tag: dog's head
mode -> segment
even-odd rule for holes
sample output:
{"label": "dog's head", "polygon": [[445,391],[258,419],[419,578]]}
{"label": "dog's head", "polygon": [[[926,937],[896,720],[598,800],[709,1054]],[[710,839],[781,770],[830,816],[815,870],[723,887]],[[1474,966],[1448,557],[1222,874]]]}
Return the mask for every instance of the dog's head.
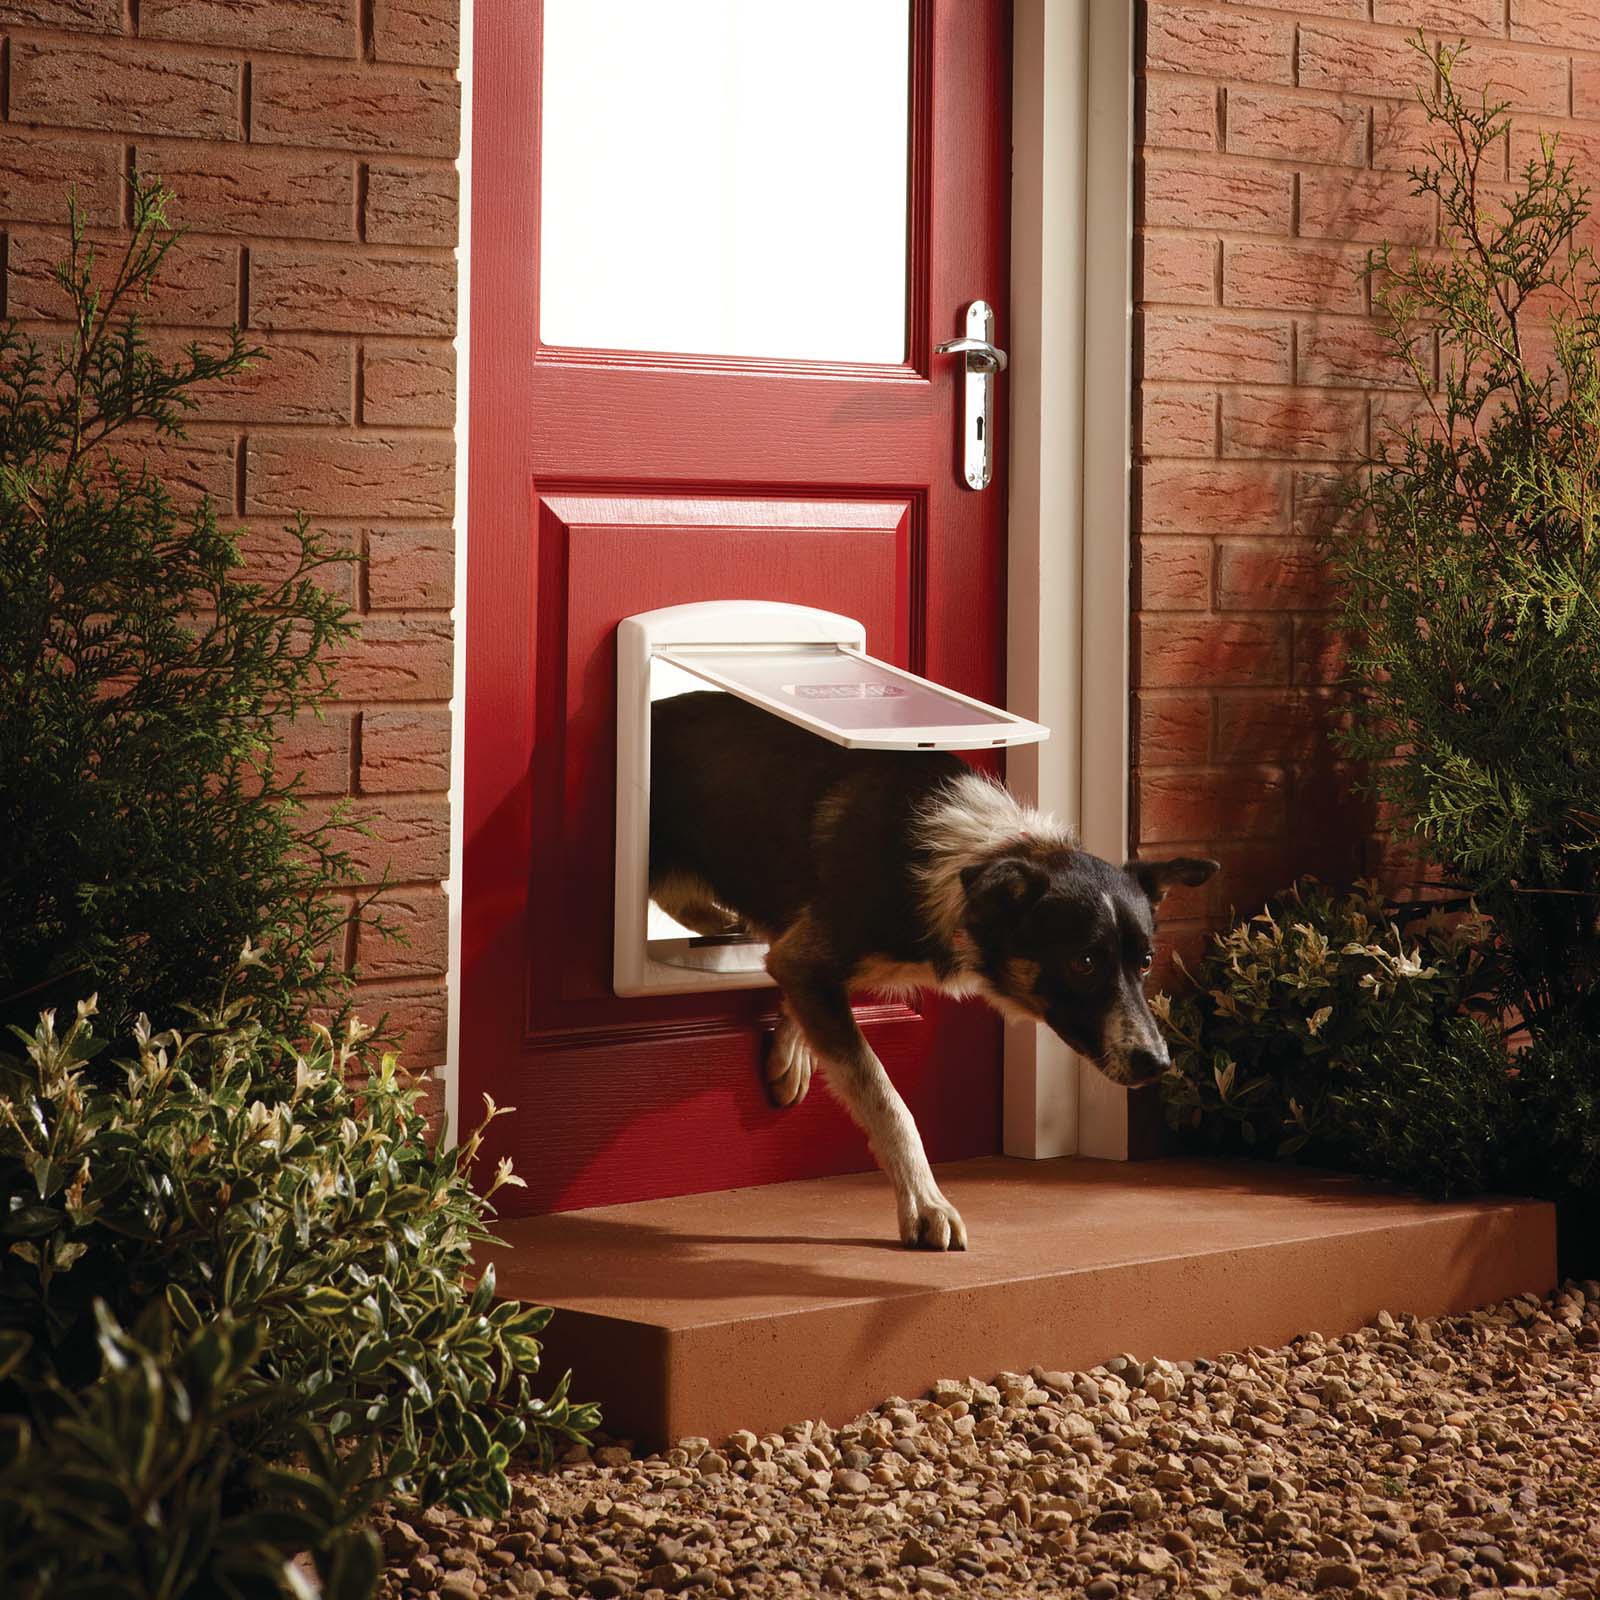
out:
{"label": "dog's head", "polygon": [[1216,861],[1181,857],[1159,862],[1132,862],[1122,868],[1080,850],[1035,846],[1024,841],[960,872],[966,902],[962,921],[989,999],[1004,1013],[1043,1022],[1113,1081],[1131,1085],[1149,1080],[1169,1066],[1168,1049],[1147,1004],[1143,981],[1152,964],[1156,909],[1172,884],[1202,885],[1219,869]]}

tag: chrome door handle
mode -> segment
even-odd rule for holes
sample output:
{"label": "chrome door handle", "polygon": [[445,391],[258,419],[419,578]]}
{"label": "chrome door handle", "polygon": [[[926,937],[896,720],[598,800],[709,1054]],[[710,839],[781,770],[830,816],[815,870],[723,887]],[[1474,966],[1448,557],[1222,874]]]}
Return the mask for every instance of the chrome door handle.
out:
{"label": "chrome door handle", "polygon": [[967,357],[967,371],[990,372],[1005,370],[1008,362],[1007,353],[987,340],[965,337],[940,344],[935,347],[937,353],[964,353]]}
{"label": "chrome door handle", "polygon": [[1007,367],[1007,353],[993,343],[994,313],[987,301],[975,300],[966,309],[966,336],[937,345],[936,353],[961,355],[964,359],[965,409],[963,428],[963,477],[968,487],[979,491],[991,483],[993,466],[994,376]]}

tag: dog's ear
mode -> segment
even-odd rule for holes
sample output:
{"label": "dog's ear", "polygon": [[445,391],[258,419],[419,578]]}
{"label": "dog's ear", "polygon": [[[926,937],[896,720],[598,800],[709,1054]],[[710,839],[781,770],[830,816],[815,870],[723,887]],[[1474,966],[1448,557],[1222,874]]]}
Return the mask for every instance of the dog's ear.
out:
{"label": "dog's ear", "polygon": [[1178,857],[1159,862],[1133,861],[1126,863],[1125,869],[1138,883],[1153,906],[1158,906],[1174,882],[1194,887],[1204,884],[1220,869],[1220,863],[1210,859]]}
{"label": "dog's ear", "polygon": [[1048,874],[1033,861],[1017,856],[1005,856],[987,862],[962,868],[960,878],[967,897],[968,915],[980,920],[997,915],[1015,914],[1027,908],[1041,897],[1050,884]]}

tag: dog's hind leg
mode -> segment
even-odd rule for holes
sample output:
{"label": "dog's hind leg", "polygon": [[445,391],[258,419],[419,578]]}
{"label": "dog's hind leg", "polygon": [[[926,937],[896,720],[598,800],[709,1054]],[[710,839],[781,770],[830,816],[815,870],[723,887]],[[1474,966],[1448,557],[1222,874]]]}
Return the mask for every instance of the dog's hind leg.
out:
{"label": "dog's hind leg", "polygon": [[796,1105],[806,1096],[813,1075],[814,1058],[805,1034],[785,1005],[780,1015],[765,1065],[765,1081],[768,1094],[774,1105],[781,1107]]}
{"label": "dog's hind leg", "polygon": [[856,1023],[838,965],[812,921],[804,914],[768,951],[767,968],[785,994],[786,1010],[824,1071],[830,1087],[866,1131],[875,1155],[895,1187],[901,1241],[908,1246],[940,1250],[966,1248],[966,1229],[959,1214],[939,1191],[911,1114]]}
{"label": "dog's hind leg", "polygon": [[696,874],[680,870],[668,870],[650,883],[650,897],[675,921],[695,934],[711,937],[732,935],[746,931],[739,915],[717,902],[712,887]]}

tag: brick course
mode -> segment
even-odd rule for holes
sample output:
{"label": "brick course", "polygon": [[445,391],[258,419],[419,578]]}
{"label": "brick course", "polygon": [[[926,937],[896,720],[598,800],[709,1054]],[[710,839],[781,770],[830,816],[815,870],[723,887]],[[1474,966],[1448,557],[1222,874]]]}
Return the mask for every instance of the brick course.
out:
{"label": "brick course", "polygon": [[1211,852],[1225,871],[1208,889],[1173,902],[1173,933],[1179,948],[1308,869],[1337,877],[1375,870],[1403,883],[1414,870],[1327,741],[1344,714],[1336,687],[1344,658],[1314,540],[1335,510],[1340,473],[1413,406],[1409,379],[1370,318],[1370,297],[1356,273],[1370,243],[1436,244],[1436,204],[1411,194],[1404,169],[1419,159],[1426,131],[1413,92],[1423,65],[1406,40],[1420,23],[1444,39],[1469,38],[1459,78],[1515,105],[1510,161],[1525,160],[1542,132],[1557,132],[1591,184],[1600,165],[1600,7],[1586,0],[1150,0],[1140,54],[1139,235],[1136,255],[1134,844],[1142,853]]}
{"label": "brick course", "polygon": [[125,173],[160,173],[177,193],[173,216],[187,231],[144,310],[161,348],[211,342],[235,323],[272,358],[202,398],[187,442],[144,442],[182,501],[208,491],[227,522],[246,522],[244,551],[252,575],[281,570],[287,548],[281,524],[300,509],[363,559],[361,571],[331,570],[324,580],[364,612],[362,638],[339,653],[340,698],[323,719],[304,717],[281,731],[278,752],[321,812],[345,797],[372,819],[375,837],[346,841],[368,881],[390,872],[384,903],[413,944],[346,939],[364,971],[364,1010],[409,1027],[408,1062],[425,1069],[444,1059],[449,757],[452,650],[457,185],[454,163],[459,137],[457,0],[140,0],[4,0],[0,7],[0,308],[48,339],[59,326],[64,300],[49,271],[62,252],[67,188],[72,184],[102,257],[115,248],[126,217]]}

